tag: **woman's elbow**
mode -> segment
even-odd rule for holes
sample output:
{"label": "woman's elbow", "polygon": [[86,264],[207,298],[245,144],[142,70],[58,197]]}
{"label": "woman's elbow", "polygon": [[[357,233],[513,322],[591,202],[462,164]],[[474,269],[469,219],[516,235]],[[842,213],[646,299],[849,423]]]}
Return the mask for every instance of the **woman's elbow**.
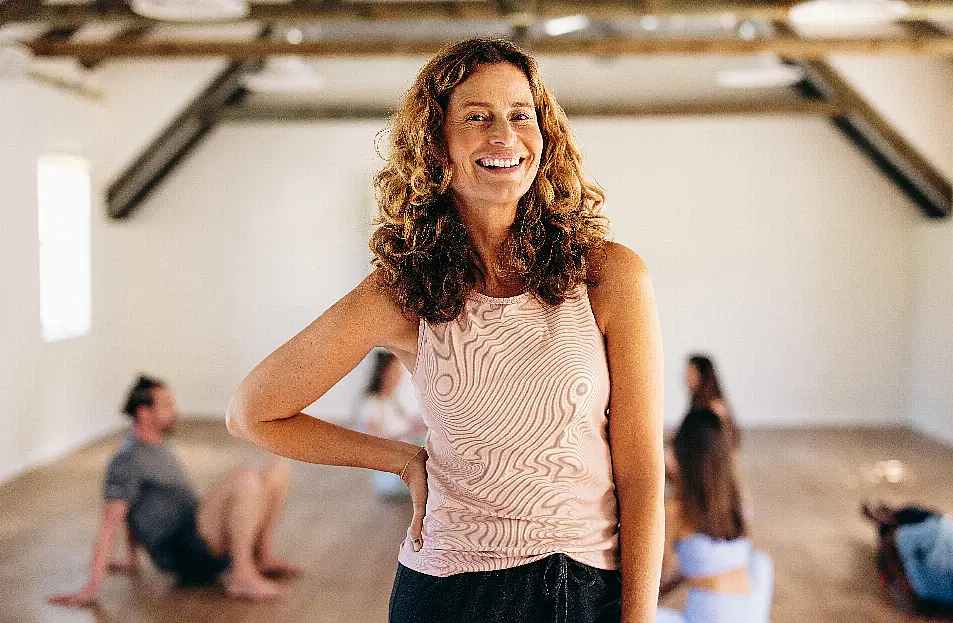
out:
{"label": "woman's elbow", "polygon": [[250,430],[253,424],[258,421],[255,416],[253,411],[241,399],[240,395],[236,395],[231,401],[226,411],[226,427],[230,434],[239,438],[250,440]]}

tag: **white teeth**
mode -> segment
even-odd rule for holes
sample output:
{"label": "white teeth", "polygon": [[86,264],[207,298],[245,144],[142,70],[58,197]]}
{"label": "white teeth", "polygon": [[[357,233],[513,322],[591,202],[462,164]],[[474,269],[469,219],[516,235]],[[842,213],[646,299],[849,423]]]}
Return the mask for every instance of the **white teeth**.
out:
{"label": "white teeth", "polygon": [[483,166],[502,168],[510,168],[518,165],[520,161],[519,159],[496,159],[486,158],[479,161]]}

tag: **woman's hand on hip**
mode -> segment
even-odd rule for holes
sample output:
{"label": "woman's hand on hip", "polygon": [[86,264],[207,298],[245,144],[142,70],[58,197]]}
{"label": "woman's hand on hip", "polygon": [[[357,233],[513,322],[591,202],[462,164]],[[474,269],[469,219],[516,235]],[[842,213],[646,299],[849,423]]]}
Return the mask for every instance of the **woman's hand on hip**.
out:
{"label": "woman's hand on hip", "polygon": [[414,551],[418,551],[423,547],[422,534],[422,525],[426,510],[428,493],[426,463],[428,456],[426,449],[421,447],[409,461],[402,473],[402,478],[409,488],[413,506],[413,515],[410,528]]}

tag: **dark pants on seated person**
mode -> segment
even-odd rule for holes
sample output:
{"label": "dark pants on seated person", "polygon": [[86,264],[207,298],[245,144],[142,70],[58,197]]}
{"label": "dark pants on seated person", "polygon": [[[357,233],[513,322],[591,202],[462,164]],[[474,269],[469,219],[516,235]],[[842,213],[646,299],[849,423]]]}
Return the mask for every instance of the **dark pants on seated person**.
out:
{"label": "dark pants on seated person", "polygon": [[179,527],[161,544],[151,554],[156,566],[164,571],[175,574],[179,580],[179,584],[185,586],[203,585],[213,583],[219,575],[228,569],[230,562],[228,556],[216,556],[212,554],[198,532],[195,512],[191,511],[183,520]]}

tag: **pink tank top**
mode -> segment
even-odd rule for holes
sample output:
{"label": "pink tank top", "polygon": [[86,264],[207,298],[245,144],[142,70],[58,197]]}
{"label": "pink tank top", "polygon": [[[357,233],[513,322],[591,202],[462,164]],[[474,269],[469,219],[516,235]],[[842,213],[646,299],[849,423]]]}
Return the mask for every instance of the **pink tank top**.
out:
{"label": "pink tank top", "polygon": [[397,560],[420,573],[443,577],[464,572],[497,570],[526,564],[558,552],[594,568],[619,569],[618,514],[608,440],[607,415],[609,376],[603,340],[592,313],[586,285],[582,283],[562,305],[549,306],[528,293],[503,299],[470,293],[458,319],[437,325],[420,320],[418,352],[413,378],[428,431],[426,442],[429,493],[422,531],[423,550],[414,553],[409,528]]}

